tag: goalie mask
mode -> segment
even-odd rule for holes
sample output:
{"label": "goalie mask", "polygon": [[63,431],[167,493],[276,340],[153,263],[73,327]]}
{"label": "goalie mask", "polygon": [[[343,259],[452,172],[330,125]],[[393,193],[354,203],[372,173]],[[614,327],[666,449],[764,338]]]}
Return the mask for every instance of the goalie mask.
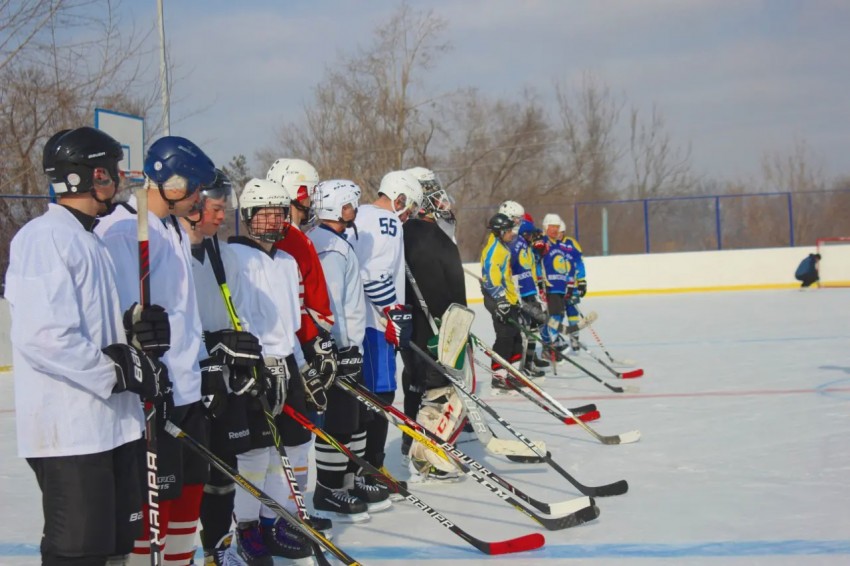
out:
{"label": "goalie mask", "polygon": [[291,201],[285,189],[276,183],[266,179],[253,178],[247,183],[239,199],[241,219],[245,222],[249,234],[252,238],[266,242],[273,243],[284,238],[290,225],[290,208]]}
{"label": "goalie mask", "polygon": [[[359,206],[359,200],[362,192],[359,186],[350,180],[329,180],[318,183],[313,194],[313,207],[319,219],[344,223],[350,227]],[[343,212],[347,205],[352,205],[355,214],[350,219],[346,220]]]}
{"label": "goalie mask", "polygon": [[423,167],[416,167],[406,170],[410,173],[418,180],[423,191],[423,200],[419,212],[419,216],[437,219],[437,218],[453,223],[455,220],[453,209],[454,201],[442,187],[439,179],[435,173],[431,170]]}

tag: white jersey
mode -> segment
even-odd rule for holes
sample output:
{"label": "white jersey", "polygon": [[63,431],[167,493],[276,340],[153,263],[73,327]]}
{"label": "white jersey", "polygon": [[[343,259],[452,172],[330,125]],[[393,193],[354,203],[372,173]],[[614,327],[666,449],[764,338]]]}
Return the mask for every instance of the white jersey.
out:
{"label": "white jersey", "polygon": [[323,267],[335,322],[331,331],[337,345],[340,349],[352,346],[362,347],[364,337],[367,306],[360,271],[360,264],[352,247],[345,238],[332,230],[321,225],[307,233],[315,247]]}
{"label": "white jersey", "polygon": [[[202,334],[191,264],[192,260],[188,236],[174,217],[160,219],[150,211],[148,215],[149,233],[151,303],[162,306],[168,314],[171,334],[170,348],[162,358],[173,384],[174,403],[177,407],[199,401],[201,397],[200,386],[201,382],[199,361],[208,355],[202,341]],[[103,218],[95,229],[108,248],[116,269],[116,280],[122,309],[126,309],[139,300],[137,222],[136,217],[136,200],[134,196],[126,203],[133,211],[120,204],[111,214]]]}
{"label": "white jersey", "polygon": [[122,311],[115,285],[115,270],[107,250],[96,235],[86,230],[78,219],[64,206],[50,204],[46,213],[23,226],[11,242],[5,294],[11,309],[11,337],[14,369],[16,422],[18,453],[20,457],[49,457],[90,454],[107,451],[142,437],[144,425],[143,413],[138,395],[129,392],[111,393],[117,381],[113,362],[101,350],[109,344],[126,342],[122,322]]}
{"label": "white jersey", "polygon": [[273,248],[270,254],[246,238],[240,238],[230,245],[244,278],[245,285],[238,289],[238,294],[235,299],[237,305],[241,305],[239,315],[247,322],[245,330],[257,336],[263,348],[263,356],[286,357],[295,353],[297,362],[304,363],[299,359],[300,351],[295,333],[300,329],[301,319],[299,295],[300,276],[296,262],[289,254]]}
{"label": "white jersey", "polygon": [[358,231],[350,229],[346,232],[348,240],[355,251],[359,261],[365,293],[372,307],[367,309],[366,323],[367,328],[382,329],[386,326],[383,320],[383,309],[394,304],[405,304],[405,295],[404,248],[403,243],[402,224],[397,215],[392,212],[373,205],[364,205],[359,207],[355,223]]}
{"label": "white jersey", "polygon": [[[208,254],[204,250],[203,261],[199,260],[193,252],[192,266],[201,323],[202,328],[206,331],[214,331],[233,328],[232,322],[210,262]],[[236,312],[245,331],[250,325],[243,312],[249,308],[241,303],[246,295],[244,275],[241,271],[238,258],[226,242],[219,242],[221,257],[227,284]]]}

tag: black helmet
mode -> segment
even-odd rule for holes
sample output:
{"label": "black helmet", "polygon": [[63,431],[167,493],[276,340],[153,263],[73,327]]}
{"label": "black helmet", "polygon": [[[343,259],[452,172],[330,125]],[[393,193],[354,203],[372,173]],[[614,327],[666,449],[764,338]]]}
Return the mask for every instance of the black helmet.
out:
{"label": "black helmet", "polygon": [[514,228],[514,221],[506,215],[501,213],[497,213],[488,220],[487,227],[492,233],[498,237],[500,237],[506,232]]}
{"label": "black helmet", "polygon": [[118,166],[124,155],[120,143],[104,132],[91,127],[81,127],[76,129],[60,132],[51,137],[45,145],[43,157],[43,164],[45,172],[49,177],[56,194],[90,192],[93,185],[93,170],[98,167],[106,169],[117,186],[120,180]]}

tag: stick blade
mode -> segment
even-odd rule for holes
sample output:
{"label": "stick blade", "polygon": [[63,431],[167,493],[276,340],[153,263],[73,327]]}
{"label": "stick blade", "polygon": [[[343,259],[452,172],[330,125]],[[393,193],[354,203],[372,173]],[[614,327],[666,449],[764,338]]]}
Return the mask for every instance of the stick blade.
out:
{"label": "stick blade", "polygon": [[593,489],[593,496],[598,497],[605,497],[621,495],[627,493],[629,488],[628,484],[626,480],[620,480],[610,484],[599,486]]}
{"label": "stick blade", "polygon": [[[577,416],[578,420],[585,422],[591,422],[599,419],[602,415],[596,410],[581,414]],[[577,423],[575,419],[568,417],[562,420],[566,425],[576,425]]]}
{"label": "stick blade", "polygon": [[497,555],[530,551],[543,547],[545,543],[545,539],[543,535],[539,533],[534,533],[508,540],[484,543],[478,548],[488,555]]}
{"label": "stick blade", "polygon": [[627,444],[636,442],[640,440],[641,434],[639,430],[633,430],[619,435],[619,444]]}
{"label": "stick blade", "polygon": [[644,373],[643,369],[636,369],[634,370],[620,373],[620,377],[623,379],[627,379],[643,377]]}

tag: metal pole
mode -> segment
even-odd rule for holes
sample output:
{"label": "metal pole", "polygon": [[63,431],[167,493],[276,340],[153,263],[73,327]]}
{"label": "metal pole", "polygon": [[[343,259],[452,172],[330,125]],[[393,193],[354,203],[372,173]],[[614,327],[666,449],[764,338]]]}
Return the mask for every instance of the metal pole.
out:
{"label": "metal pole", "polygon": [[574,211],[574,236],[577,241],[580,241],[579,226],[578,203],[573,203]]}
{"label": "metal pole", "polygon": [[157,0],[159,26],[160,46],[160,73],[164,136],[170,135],[170,106],[169,93],[168,74],[166,56],[166,47],[163,4],[163,0]]}
{"label": "metal pole", "polygon": [[787,193],[788,209],[789,223],[790,247],[795,247],[794,225],[793,204],[792,195],[791,191]]}
{"label": "metal pole", "polygon": [[648,199],[644,199],[643,203],[644,213],[644,222],[645,244],[645,253],[650,253],[650,238],[649,215],[649,211],[648,207],[649,201]]}
{"label": "metal pole", "polygon": [[608,212],[606,207],[603,207],[602,210],[601,225],[602,223],[602,255],[605,256],[609,255],[608,223]]}
{"label": "metal pole", "polygon": [[720,196],[715,197],[716,209],[715,215],[716,219],[716,229],[717,249],[720,250],[722,249],[722,235],[721,224],[720,201]]}

